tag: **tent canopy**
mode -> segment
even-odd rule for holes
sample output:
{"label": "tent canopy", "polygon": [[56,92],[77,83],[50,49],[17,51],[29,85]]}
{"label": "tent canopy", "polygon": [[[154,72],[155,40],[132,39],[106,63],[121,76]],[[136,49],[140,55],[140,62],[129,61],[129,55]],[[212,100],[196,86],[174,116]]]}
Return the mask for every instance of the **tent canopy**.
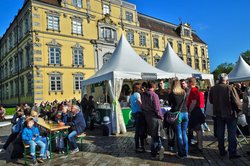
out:
{"label": "tent canopy", "polygon": [[127,38],[123,35],[122,35],[118,44],[111,58],[107,63],[103,65],[101,69],[95,73],[95,75],[86,80],[82,82],[83,85],[87,85],[107,80],[111,80],[115,78],[122,79],[139,79],[150,78],[154,79],[169,78],[176,76],[174,74],[165,72],[156,68],[152,66],[146,62],[135,52],[126,39]]}
{"label": "tent canopy", "polygon": [[250,79],[250,67],[244,60],[240,55],[239,59],[236,64],[232,71],[228,74],[229,80],[230,82],[245,81],[249,81]]}
{"label": "tent canopy", "polygon": [[168,43],[166,48],[163,54],[161,59],[157,65],[157,68],[167,72],[175,73],[176,77],[181,78],[193,77],[193,74],[197,74],[202,76],[202,79],[210,79],[210,80],[213,85],[213,75],[211,74],[205,74],[201,72],[194,69],[188,65],[176,54],[172,48],[169,43]]}

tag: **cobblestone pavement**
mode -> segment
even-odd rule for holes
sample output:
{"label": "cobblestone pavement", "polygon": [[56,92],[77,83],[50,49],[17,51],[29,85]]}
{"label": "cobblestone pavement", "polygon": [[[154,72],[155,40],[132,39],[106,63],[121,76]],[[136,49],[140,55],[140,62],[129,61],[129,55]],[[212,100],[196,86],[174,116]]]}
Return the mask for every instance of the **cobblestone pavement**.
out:
{"label": "cobblestone pavement", "polygon": [[[55,152],[52,160],[48,160],[41,165],[68,166],[66,165],[75,166],[86,166],[84,165],[91,166],[95,165],[100,166],[111,166],[115,165],[124,166],[135,166],[174,165],[185,165],[196,166],[205,165],[203,166],[211,165],[226,166],[230,165],[241,166],[246,165],[250,165],[250,155],[246,155],[245,150],[250,149],[250,144],[242,143],[243,145],[243,152],[238,146],[238,151],[242,156],[241,158],[232,160],[228,160],[228,156],[220,157],[217,148],[217,142],[214,143],[210,146],[206,146],[212,143],[214,139],[211,132],[205,132],[204,141],[204,148],[203,153],[198,154],[192,153],[192,147],[190,154],[188,158],[183,160],[177,158],[175,154],[166,150],[165,153],[164,160],[162,161],[151,160],[149,148],[151,147],[148,144],[146,148],[147,149],[146,153],[142,153],[138,154],[134,152],[134,141],[133,136],[134,134],[133,129],[129,129],[128,133],[115,136],[108,136],[110,137],[101,136],[101,129],[97,128],[94,132],[88,132],[83,145],[83,150],[76,154],[72,155],[60,155]],[[0,155],[0,166],[5,165],[21,165],[24,163],[23,159],[18,159],[20,160],[14,162],[9,159],[10,154],[6,153]],[[10,132],[10,127],[0,128],[0,148],[3,144]],[[249,143],[250,143],[250,138],[248,138]],[[147,139],[150,141],[150,138]]]}

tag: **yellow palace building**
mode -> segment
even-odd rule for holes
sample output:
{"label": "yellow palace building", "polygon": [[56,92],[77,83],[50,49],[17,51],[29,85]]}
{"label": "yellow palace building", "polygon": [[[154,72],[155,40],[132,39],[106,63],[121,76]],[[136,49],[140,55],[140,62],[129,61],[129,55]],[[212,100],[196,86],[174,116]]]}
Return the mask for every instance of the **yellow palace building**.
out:
{"label": "yellow palace building", "polygon": [[177,25],[148,16],[137,12],[136,5],[120,0],[25,0],[23,6],[0,40],[0,103],[6,105],[14,105],[20,103],[30,103],[45,101],[71,99],[73,98],[80,99],[80,82],[92,76],[111,56],[118,42],[120,36],[123,32],[132,46],[139,55],[146,61],[152,65],[156,65],[160,59],[166,45],[169,42],[177,54],[189,65],[205,73],[209,73],[209,61],[207,44],[200,39],[188,23]]}

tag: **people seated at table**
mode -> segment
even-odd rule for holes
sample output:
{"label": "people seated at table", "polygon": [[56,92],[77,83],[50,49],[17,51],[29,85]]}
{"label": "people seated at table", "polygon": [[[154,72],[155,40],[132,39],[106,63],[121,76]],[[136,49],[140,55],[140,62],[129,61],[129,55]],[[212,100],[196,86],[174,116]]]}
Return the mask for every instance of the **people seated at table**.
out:
{"label": "people seated at table", "polygon": [[4,147],[0,149],[0,152],[5,152],[7,149],[10,143],[11,143],[16,139],[18,135],[21,131],[23,128],[23,124],[25,120],[23,109],[22,111],[20,107],[18,107],[18,109],[16,111],[15,115],[14,115],[12,120],[11,122],[12,124],[11,133],[7,139],[7,140],[3,146]]}
{"label": "people seated at table", "polygon": [[[34,125],[35,123],[33,118],[31,117],[29,118],[27,118],[25,122],[25,127],[22,132],[22,139],[24,143],[30,145],[30,152],[32,159],[33,164],[36,164],[37,162],[37,161],[42,163],[45,158],[46,160],[46,144],[42,142],[40,138],[40,134],[38,128]],[[36,148],[37,144],[41,149],[40,150],[40,154],[39,158],[36,159]]]}
{"label": "people seated at table", "polygon": [[2,105],[0,105],[0,120],[5,120],[5,117],[6,111]]}
{"label": "people seated at table", "polygon": [[[69,116],[68,111],[68,107],[67,105],[63,105],[62,108],[61,112],[58,114],[57,115],[56,121],[60,124],[58,125],[65,125],[68,121]],[[59,154],[64,154],[65,152],[65,146],[64,133],[58,133],[58,135],[56,137],[56,147],[58,150]]]}
{"label": "people seated at table", "polygon": [[79,152],[79,150],[78,146],[76,142],[76,136],[83,133],[86,127],[85,119],[84,119],[82,111],[80,111],[80,107],[76,105],[73,105],[71,109],[71,112],[73,116],[72,121],[67,122],[66,125],[72,126],[70,128],[70,132],[68,136],[68,139],[72,150],[71,153],[72,154]]}

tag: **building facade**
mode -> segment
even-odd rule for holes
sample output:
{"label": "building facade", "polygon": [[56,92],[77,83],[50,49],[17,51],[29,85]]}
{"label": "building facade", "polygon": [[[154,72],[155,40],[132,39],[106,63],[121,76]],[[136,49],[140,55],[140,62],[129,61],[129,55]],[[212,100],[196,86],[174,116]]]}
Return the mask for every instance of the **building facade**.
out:
{"label": "building facade", "polygon": [[205,73],[209,73],[209,61],[207,44],[200,39],[192,30],[189,24],[185,24],[175,25],[137,12],[136,5],[120,0],[26,0],[23,6],[0,40],[0,103],[6,105],[14,105],[18,103],[31,103],[45,101],[71,99],[73,98],[80,99],[80,82],[85,79],[91,76],[105,64],[111,56],[117,44],[121,33],[125,34],[129,42],[138,54],[146,61],[152,65],[156,65],[160,59],[167,44],[169,42],[177,54],[189,65]]}

